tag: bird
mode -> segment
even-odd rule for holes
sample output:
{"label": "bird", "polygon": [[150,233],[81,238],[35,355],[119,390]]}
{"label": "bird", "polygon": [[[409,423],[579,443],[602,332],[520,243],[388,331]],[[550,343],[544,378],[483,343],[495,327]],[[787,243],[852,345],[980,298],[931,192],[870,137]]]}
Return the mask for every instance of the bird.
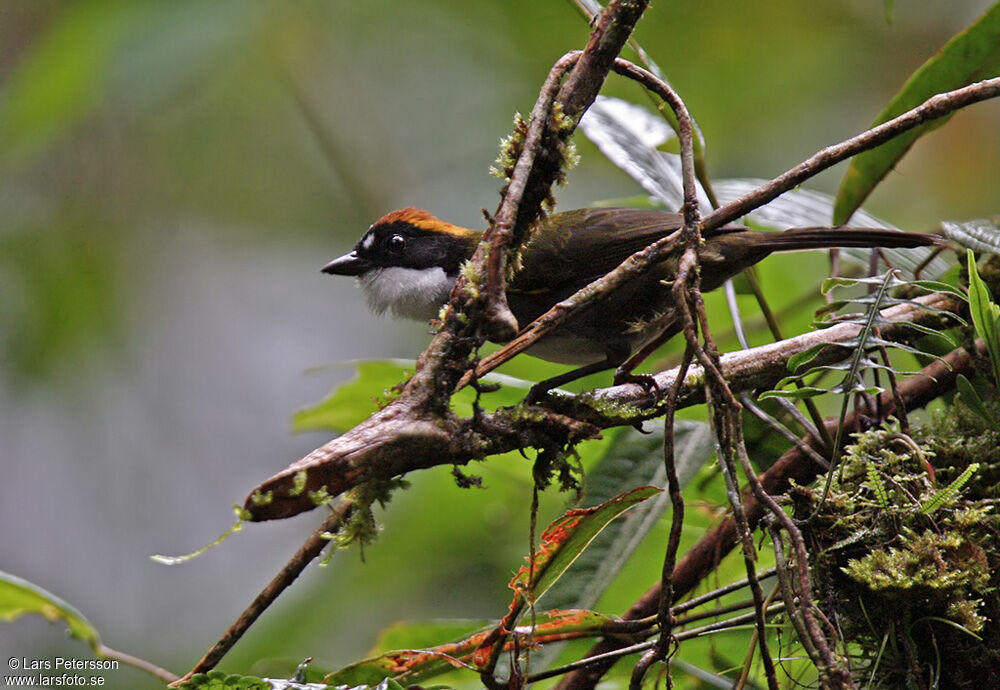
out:
{"label": "bird", "polygon": [[[682,228],[683,216],[666,210],[611,207],[591,207],[549,214],[535,224],[519,252],[516,269],[505,287],[509,307],[522,328],[560,302],[617,267],[632,254]],[[329,262],[321,270],[327,274],[356,277],[372,313],[426,321],[434,319],[446,303],[464,262],[471,258],[484,232],[447,223],[420,208],[408,207],[388,213],[370,226],[350,252]],[[551,389],[598,371],[616,368],[615,383],[640,379],[630,373],[647,354],[681,330],[671,288],[683,249],[679,249],[592,306],[577,313],[526,350],[527,354],[577,368],[536,384],[529,397],[535,399]],[[701,290],[707,293],[774,252],[841,247],[881,247],[904,248],[941,244],[940,236],[889,229],[846,227],[807,227],[775,232],[752,230],[736,223],[705,231],[699,251]]]}

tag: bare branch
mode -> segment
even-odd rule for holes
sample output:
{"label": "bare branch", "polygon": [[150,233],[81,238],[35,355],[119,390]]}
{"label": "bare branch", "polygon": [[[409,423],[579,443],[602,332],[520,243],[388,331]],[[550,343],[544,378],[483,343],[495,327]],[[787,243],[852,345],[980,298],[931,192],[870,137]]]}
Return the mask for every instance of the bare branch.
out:
{"label": "bare branch", "polygon": [[[663,401],[639,384],[629,383],[577,395],[551,396],[544,406],[519,406],[465,420],[456,417],[418,418],[399,406],[390,405],[358,426],[317,449],[259,485],[244,503],[254,520],[285,518],[314,508],[321,499],[327,499],[371,479],[391,477],[442,464],[462,464],[494,454],[526,447],[549,447],[553,442],[572,443],[597,435],[602,428],[629,425],[664,414]],[[852,340],[860,327],[845,323],[757,348],[723,355],[720,370],[734,392],[770,387],[786,375],[788,358],[817,344]],[[704,374],[701,366],[693,366],[682,380],[677,399],[678,409],[704,402]],[[896,322],[936,323],[941,317],[910,303],[883,310],[881,318]],[[933,294],[914,300],[929,307],[957,311],[960,307],[952,296]],[[678,378],[678,368],[655,375],[654,380],[659,390],[670,390]],[[889,340],[912,336],[912,328],[886,325],[881,335]],[[816,365],[834,362],[841,356],[835,346],[820,352],[814,361]]]}
{"label": "bare branch", "polygon": [[920,105],[882,124],[872,128],[850,139],[823,149],[793,168],[753,191],[705,216],[703,220],[703,227],[707,229],[721,226],[738,218],[763,205],[826,169],[863,151],[871,149],[923,123],[943,117],[968,105],[1000,96],[1000,78],[993,78],[975,83],[959,89],[935,95]]}
{"label": "bare branch", "polygon": [[173,680],[175,685],[187,680],[197,673],[203,673],[212,669],[268,607],[301,573],[309,563],[317,557],[329,543],[325,535],[331,532],[335,532],[341,527],[353,508],[353,501],[343,498],[335,508],[297,551],[288,562],[254,600],[220,639],[183,678]]}
{"label": "bare branch", "polygon": [[[736,525],[732,518],[726,518],[687,551],[675,569],[672,580],[674,602],[694,589],[739,542]],[[902,381],[899,386],[899,396],[909,410],[921,407],[953,388],[958,374],[969,374],[973,368],[972,358],[966,350],[960,348],[924,368],[921,374]],[[825,470],[796,446],[785,453],[765,472],[757,478],[767,494],[774,496],[785,492],[793,482],[802,485],[810,483]],[[587,666],[584,659],[578,664],[586,667],[565,677],[557,687],[561,690],[592,690],[618,658],[612,653],[623,645],[622,641],[606,638],[588,651],[588,657],[606,655],[605,661]],[[622,615],[625,620],[643,619],[656,614],[661,596],[661,582],[657,582]],[[743,499],[744,511],[751,524],[757,524],[766,513],[766,509],[752,494]],[[881,395],[887,416],[895,412],[894,394],[888,391]],[[845,421],[846,429],[853,431],[861,427],[858,413],[851,413]],[[806,437],[805,442],[821,453],[823,451],[815,440]],[[827,429],[835,429],[836,419],[826,420]]]}

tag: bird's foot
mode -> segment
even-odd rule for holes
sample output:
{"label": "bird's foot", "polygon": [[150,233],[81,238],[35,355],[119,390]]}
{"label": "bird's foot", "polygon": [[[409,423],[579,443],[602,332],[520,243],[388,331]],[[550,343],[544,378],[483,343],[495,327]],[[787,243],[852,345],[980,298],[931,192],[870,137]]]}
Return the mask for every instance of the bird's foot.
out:
{"label": "bird's foot", "polygon": [[628,370],[624,370],[620,367],[615,373],[614,380],[614,385],[622,385],[628,383],[632,383],[640,385],[647,393],[654,394],[659,397],[662,392],[654,377],[649,374],[635,374]]}

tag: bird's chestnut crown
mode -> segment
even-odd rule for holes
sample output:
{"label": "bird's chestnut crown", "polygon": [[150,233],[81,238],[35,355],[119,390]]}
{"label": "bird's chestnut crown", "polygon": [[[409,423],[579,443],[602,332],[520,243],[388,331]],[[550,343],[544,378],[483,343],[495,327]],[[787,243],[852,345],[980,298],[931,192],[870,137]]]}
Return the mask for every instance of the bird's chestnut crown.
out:
{"label": "bird's chestnut crown", "polygon": [[450,276],[456,275],[462,262],[470,257],[481,233],[447,223],[438,219],[425,210],[414,208],[404,208],[387,214],[372,225],[353,248],[358,258],[373,266],[382,268],[394,266],[417,269],[440,267]]}

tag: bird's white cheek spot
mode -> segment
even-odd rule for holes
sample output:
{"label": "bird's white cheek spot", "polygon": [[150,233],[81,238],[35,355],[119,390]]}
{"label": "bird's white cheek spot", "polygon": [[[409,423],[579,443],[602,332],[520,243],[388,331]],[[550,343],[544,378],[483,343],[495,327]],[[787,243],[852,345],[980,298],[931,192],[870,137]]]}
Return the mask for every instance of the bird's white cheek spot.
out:
{"label": "bird's white cheek spot", "polygon": [[387,311],[398,317],[427,321],[436,317],[440,308],[447,300],[454,282],[441,268],[418,269],[398,267],[390,267],[373,270],[359,277],[359,282],[365,294],[369,308],[378,315]]}
{"label": "bird's white cheek spot", "polygon": [[362,248],[366,251],[370,251],[373,247],[374,243],[374,235],[368,232],[362,240],[361,244]]}

